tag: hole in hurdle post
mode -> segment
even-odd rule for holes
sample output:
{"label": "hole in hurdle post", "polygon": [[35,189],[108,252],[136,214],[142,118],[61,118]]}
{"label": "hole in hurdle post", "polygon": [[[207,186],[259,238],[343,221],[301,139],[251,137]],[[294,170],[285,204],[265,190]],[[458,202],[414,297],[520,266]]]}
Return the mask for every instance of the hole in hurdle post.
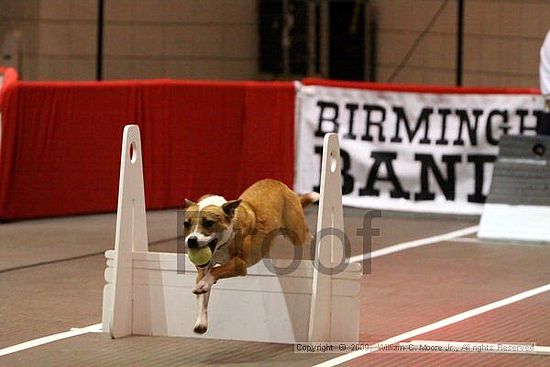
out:
{"label": "hole in hurdle post", "polygon": [[130,144],[129,153],[130,162],[133,164],[136,162],[137,158],[137,153],[135,149],[135,142],[133,142]]}
{"label": "hole in hurdle post", "polygon": [[333,174],[336,171],[337,167],[337,158],[336,160],[334,151],[331,151],[330,154],[330,170]]}

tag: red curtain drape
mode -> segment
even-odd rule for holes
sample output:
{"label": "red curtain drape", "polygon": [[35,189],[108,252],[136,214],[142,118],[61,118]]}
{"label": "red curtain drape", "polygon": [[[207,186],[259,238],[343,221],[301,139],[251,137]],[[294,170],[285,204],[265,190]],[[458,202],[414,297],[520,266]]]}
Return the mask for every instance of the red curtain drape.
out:
{"label": "red curtain drape", "polygon": [[179,207],[185,198],[195,199],[206,193],[217,193],[232,198],[257,179],[271,176],[292,186],[294,163],[294,88],[291,82],[258,83],[254,82],[212,82],[156,80],[123,82],[18,82],[5,91],[2,106],[2,133],[0,149],[0,219],[5,220],[89,213],[109,212],[116,209],[121,139],[123,125],[137,122],[141,130],[147,207],[156,209]]}

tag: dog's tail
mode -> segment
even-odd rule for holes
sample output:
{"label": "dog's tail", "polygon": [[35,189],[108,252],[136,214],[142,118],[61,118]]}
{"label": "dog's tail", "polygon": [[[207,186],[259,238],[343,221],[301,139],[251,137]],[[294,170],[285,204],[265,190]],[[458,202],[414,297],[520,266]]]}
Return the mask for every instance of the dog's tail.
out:
{"label": "dog's tail", "polygon": [[305,208],[311,204],[318,201],[320,198],[320,194],[315,192],[310,192],[299,196],[300,201],[302,208]]}

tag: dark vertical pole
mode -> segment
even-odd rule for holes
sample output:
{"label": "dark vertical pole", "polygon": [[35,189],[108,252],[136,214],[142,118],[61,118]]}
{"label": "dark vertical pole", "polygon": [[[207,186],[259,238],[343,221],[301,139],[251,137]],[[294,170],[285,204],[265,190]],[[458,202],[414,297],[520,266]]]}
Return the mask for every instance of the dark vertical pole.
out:
{"label": "dark vertical pole", "polygon": [[456,61],[456,86],[463,86],[463,43],[464,21],[464,0],[457,0],[457,5],[458,9],[457,14],[457,38]]}
{"label": "dark vertical pole", "polygon": [[98,81],[102,80],[103,56],[103,39],[104,17],[104,0],[98,0],[97,28],[97,44],[96,67],[96,80]]}

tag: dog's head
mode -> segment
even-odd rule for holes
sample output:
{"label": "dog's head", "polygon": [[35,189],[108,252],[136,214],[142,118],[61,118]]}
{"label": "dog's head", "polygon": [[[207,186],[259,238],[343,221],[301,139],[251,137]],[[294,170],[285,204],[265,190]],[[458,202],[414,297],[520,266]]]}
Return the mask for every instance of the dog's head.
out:
{"label": "dog's head", "polygon": [[203,196],[197,203],[186,199],[186,205],[184,213],[184,232],[183,236],[185,243],[188,248],[199,248],[209,246],[213,254],[219,248],[228,242],[231,238],[233,234],[233,220],[236,208],[240,205],[240,200],[227,201],[222,196]]}

